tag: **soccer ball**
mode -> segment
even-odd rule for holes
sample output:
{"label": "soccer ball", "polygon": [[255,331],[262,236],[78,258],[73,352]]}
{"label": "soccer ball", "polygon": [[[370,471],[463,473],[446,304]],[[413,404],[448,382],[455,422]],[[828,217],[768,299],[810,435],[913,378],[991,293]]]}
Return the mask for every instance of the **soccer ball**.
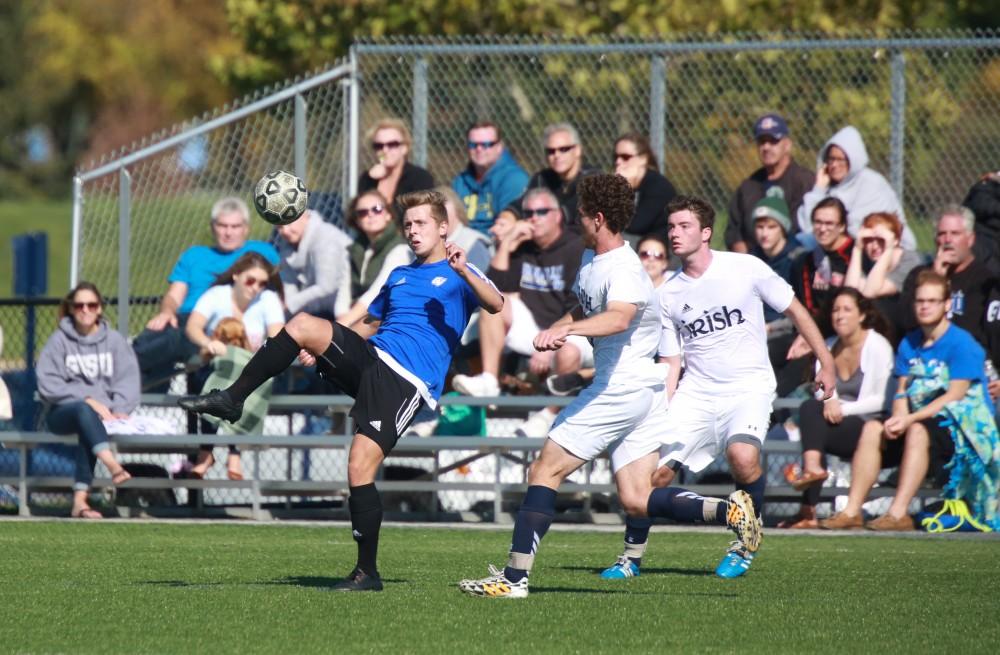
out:
{"label": "soccer ball", "polygon": [[300,178],[286,171],[279,170],[266,173],[257,183],[254,192],[254,205],[259,215],[266,221],[274,225],[286,225],[298,219],[306,210],[308,198],[308,191]]}

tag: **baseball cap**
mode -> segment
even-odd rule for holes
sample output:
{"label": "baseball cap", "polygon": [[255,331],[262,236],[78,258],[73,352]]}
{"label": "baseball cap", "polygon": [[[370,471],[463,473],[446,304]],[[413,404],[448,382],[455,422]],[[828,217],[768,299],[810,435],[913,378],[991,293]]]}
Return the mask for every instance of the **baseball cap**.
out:
{"label": "baseball cap", "polygon": [[781,139],[787,137],[789,133],[788,127],[786,122],[779,114],[770,113],[759,118],[755,124],[754,129],[754,135],[756,140],[763,136],[769,136],[776,139]]}
{"label": "baseball cap", "polygon": [[760,200],[755,206],[752,213],[754,224],[758,220],[766,218],[773,219],[781,225],[787,236],[791,227],[789,207],[783,197],[776,195],[769,195]]}

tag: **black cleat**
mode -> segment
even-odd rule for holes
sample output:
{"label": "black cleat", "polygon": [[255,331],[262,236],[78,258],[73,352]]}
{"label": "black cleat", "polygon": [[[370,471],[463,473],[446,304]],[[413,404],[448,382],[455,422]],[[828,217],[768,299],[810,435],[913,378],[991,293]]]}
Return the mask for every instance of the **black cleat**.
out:
{"label": "black cleat", "polygon": [[369,575],[357,567],[347,578],[335,584],[328,590],[340,592],[367,591],[383,591],[382,581],[378,575]]}
{"label": "black cleat", "polygon": [[234,402],[227,391],[216,389],[205,395],[184,397],[178,400],[178,405],[188,411],[211,415],[230,422],[236,422],[241,418],[243,411],[243,404]]}

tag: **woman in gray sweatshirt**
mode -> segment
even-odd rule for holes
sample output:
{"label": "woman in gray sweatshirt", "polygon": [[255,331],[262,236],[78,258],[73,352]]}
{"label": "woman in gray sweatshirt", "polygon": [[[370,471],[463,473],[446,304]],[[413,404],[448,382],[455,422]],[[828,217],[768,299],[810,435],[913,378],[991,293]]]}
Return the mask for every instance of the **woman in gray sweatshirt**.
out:
{"label": "woman in gray sweatshirt", "polygon": [[76,462],[73,502],[71,517],[98,520],[102,515],[89,506],[88,497],[96,461],[100,460],[108,469],[116,486],[132,477],[116,459],[109,446],[107,433],[103,421],[125,417],[138,405],[140,392],[139,368],[134,353],[123,336],[108,327],[103,317],[104,300],[96,286],[88,282],[80,282],[64,299],[60,307],[58,328],[43,348],[37,367],[37,383],[39,395],[48,404],[47,423],[50,430],[57,434],[79,434],[81,447]]}

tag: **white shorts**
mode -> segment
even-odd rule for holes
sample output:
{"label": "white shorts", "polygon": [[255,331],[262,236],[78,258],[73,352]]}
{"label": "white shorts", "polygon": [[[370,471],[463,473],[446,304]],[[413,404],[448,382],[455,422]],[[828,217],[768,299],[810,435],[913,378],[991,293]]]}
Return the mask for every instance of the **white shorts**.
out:
{"label": "white shorts", "polygon": [[[542,331],[530,311],[520,298],[521,297],[514,295],[507,300],[511,303],[512,319],[511,326],[505,337],[505,346],[516,353],[530,357],[537,352],[534,348],[533,343],[534,338]],[[589,368],[594,366],[593,353],[593,348],[588,338],[572,335],[567,338],[566,343],[574,345],[581,353],[581,368]]]}
{"label": "white shorts", "polygon": [[652,452],[658,451],[661,446],[662,425],[666,418],[667,401],[664,386],[648,387],[636,387],[620,385],[608,386],[591,385],[582,390],[575,400],[559,413],[547,437],[578,458],[591,462],[607,449],[611,457],[612,471],[616,472],[628,464]]}
{"label": "white shorts", "polygon": [[660,466],[664,465],[671,461],[678,462],[693,472],[701,471],[714,461],[719,454],[723,453],[730,439],[738,436],[755,438],[762,446],[768,431],[774,393],[745,393],[730,395],[714,396],[678,391],[671,400],[669,409],[661,432],[663,445],[660,450]]}

